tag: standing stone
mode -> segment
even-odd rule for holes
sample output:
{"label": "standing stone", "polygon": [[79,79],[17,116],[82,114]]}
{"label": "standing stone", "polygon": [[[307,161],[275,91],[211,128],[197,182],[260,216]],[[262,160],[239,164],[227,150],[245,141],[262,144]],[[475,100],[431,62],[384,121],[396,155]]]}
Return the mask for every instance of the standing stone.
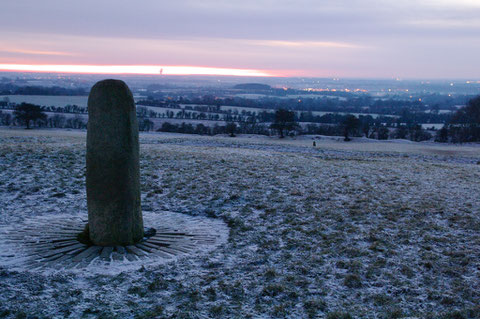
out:
{"label": "standing stone", "polygon": [[88,216],[88,229],[90,241],[95,245],[106,246],[130,245],[140,241],[143,237],[143,221],[140,202],[139,164],[139,149],[138,126],[133,96],[127,85],[121,80],[104,80],[95,84],[91,90],[88,100],[88,125],[87,132],[86,177]]}

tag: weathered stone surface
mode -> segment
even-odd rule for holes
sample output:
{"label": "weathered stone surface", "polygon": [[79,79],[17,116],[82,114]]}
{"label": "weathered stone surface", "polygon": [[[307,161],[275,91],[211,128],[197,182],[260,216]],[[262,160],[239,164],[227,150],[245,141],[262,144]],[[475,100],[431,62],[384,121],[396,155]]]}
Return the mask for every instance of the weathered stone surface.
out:
{"label": "weathered stone surface", "polygon": [[140,204],[139,159],[138,127],[133,96],[127,85],[123,81],[115,80],[104,80],[95,84],[91,90],[88,100],[88,110],[89,114],[87,134],[86,177],[88,213],[89,237],[93,244],[100,246],[132,245],[143,238],[143,222]]}

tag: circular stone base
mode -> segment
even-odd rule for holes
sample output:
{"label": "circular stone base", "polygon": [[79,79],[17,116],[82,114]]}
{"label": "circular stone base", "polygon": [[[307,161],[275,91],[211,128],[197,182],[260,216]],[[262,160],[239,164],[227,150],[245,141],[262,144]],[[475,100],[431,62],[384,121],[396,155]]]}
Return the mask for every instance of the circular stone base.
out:
{"label": "circular stone base", "polygon": [[44,271],[49,269],[65,271],[79,269],[87,269],[94,273],[114,273],[170,261],[180,256],[195,254],[210,251],[227,240],[228,234],[228,228],[223,221],[204,217],[194,217],[178,213],[166,212],[153,213],[143,212],[144,226],[156,228],[156,234],[134,245],[128,246],[103,247],[94,245],[90,246],[80,243],[77,239],[78,234],[82,232],[87,222],[84,218],[61,215],[54,215],[35,217],[27,220],[24,224],[0,228],[0,237],[2,241],[0,245],[0,266],[22,270],[39,270]]}

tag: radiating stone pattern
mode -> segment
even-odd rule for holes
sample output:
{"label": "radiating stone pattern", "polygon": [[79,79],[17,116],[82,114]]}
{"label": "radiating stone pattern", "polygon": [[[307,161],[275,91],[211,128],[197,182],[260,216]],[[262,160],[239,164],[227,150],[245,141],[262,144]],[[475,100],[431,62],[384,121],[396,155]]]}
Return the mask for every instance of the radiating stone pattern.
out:
{"label": "radiating stone pattern", "polygon": [[56,216],[51,216],[51,221],[44,217],[30,220],[26,223],[15,228],[0,230],[3,234],[9,247],[2,257],[10,257],[9,265],[32,270],[48,268],[59,269],[68,269],[85,268],[91,266],[109,266],[113,264],[120,266],[124,264],[135,263],[139,265],[162,261],[167,261],[181,255],[192,254],[211,249],[225,241],[228,230],[226,226],[222,221],[203,217],[193,217],[175,213],[166,212],[157,214],[148,214],[147,220],[157,231],[155,235],[136,244],[125,246],[88,246],[79,242],[76,237],[83,229],[86,219],[78,218],[67,218],[61,219]]}

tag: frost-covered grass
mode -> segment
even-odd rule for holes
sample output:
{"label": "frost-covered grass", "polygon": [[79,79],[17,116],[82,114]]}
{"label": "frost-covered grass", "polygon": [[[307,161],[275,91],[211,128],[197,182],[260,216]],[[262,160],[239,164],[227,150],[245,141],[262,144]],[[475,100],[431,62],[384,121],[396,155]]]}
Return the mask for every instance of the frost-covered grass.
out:
{"label": "frost-covered grass", "polygon": [[[142,206],[149,211],[170,211],[221,218],[230,226],[230,241],[210,254],[184,258],[171,263],[116,275],[52,274],[20,273],[0,268],[0,317],[143,318],[256,318],[260,317],[321,318],[478,318],[480,311],[480,181],[480,146],[442,146],[422,143],[357,141],[350,144],[323,138],[312,148],[310,138],[281,140],[261,137],[239,138],[190,136],[174,134],[141,134]],[[81,132],[52,131],[0,130],[0,224],[15,224],[31,216],[53,213],[86,214],[85,184],[84,179],[85,134]]]}

